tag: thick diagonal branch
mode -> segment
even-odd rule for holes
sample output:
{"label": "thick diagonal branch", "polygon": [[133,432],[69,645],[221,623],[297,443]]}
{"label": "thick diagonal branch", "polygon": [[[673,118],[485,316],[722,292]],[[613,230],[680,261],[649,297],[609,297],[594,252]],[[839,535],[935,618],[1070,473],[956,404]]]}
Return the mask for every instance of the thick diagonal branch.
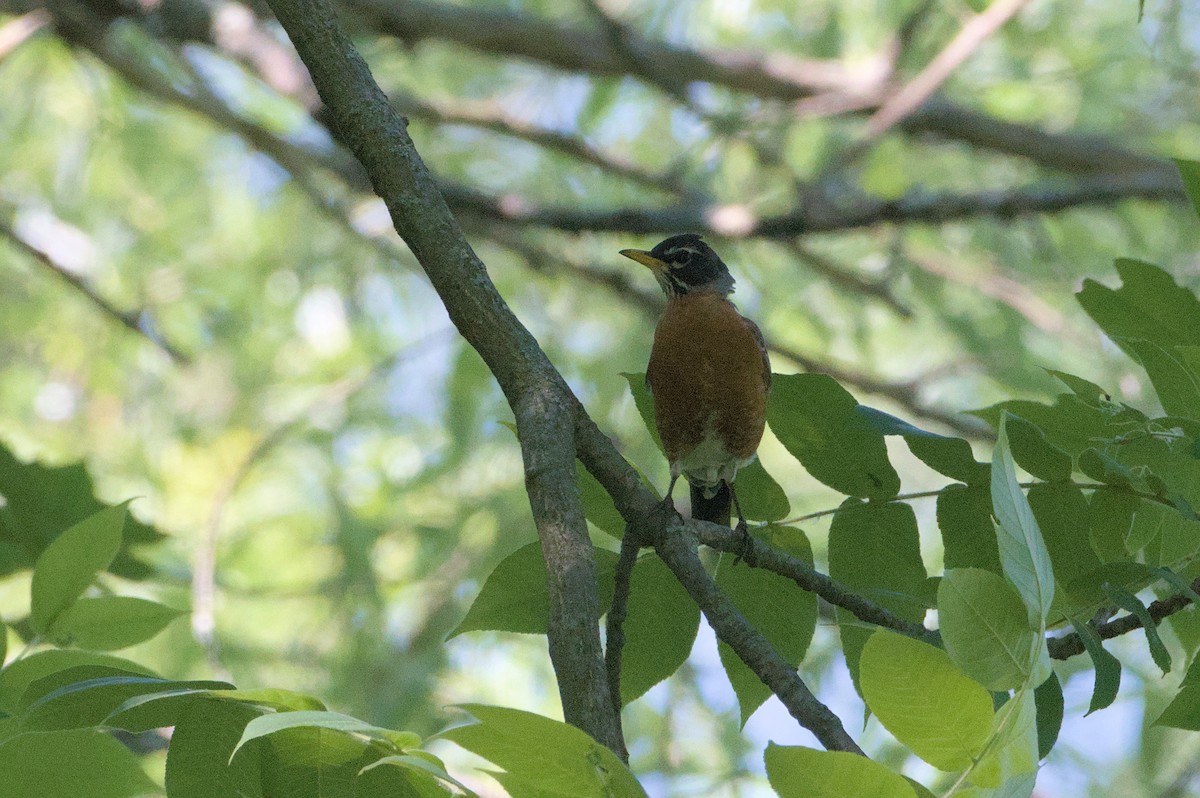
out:
{"label": "thick diagonal branch", "polygon": [[339,133],[366,170],[377,193],[384,199],[395,227],[424,268],[458,330],[481,355],[500,384],[515,415],[523,454],[527,488],[550,578],[549,644],[566,719],[617,752],[623,750],[616,715],[609,699],[599,640],[599,605],[592,548],[575,484],[573,427],[574,397],[530,334],[511,313],[468,243],[408,136],[405,122],[394,110],[336,19],[327,0],[273,0],[269,3],[303,59]]}

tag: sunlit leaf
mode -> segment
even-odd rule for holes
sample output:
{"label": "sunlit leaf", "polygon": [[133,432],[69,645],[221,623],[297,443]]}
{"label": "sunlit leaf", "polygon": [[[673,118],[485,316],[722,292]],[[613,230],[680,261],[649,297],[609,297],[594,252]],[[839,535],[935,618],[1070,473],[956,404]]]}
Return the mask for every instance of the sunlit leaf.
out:
{"label": "sunlit leaf", "polygon": [[633,798],[647,795],[632,774],[614,753],[575,727],[524,711],[469,703],[461,707],[480,722],[447,730],[439,735],[488,760],[509,774],[551,794],[562,793],[580,798],[606,798],[611,795]]}
{"label": "sunlit leaf", "polygon": [[860,677],[863,695],[870,709],[896,738],[929,764],[946,771],[966,769],[981,752],[992,730],[993,706],[990,693],[956,668],[945,652],[928,644],[882,629],[871,635],[862,651]]}
{"label": "sunlit leaf", "polygon": [[1053,600],[1055,585],[1051,561],[1035,517],[1016,477],[1014,464],[1008,446],[1005,421],[1002,417],[993,461],[991,487],[993,507],[998,523],[996,530],[1001,562],[1006,578],[1013,583],[1033,618],[1039,620],[1043,628]]}
{"label": "sunlit leaf", "polygon": [[847,752],[817,750],[795,746],[780,746],[769,742],[764,755],[768,779],[771,786],[781,798],[917,798],[912,787],[903,777],[871,759]]}
{"label": "sunlit leaf", "polygon": [[1006,691],[1022,685],[1030,678],[1036,664],[1037,644],[1042,640],[1039,630],[1029,628],[1027,608],[1010,584],[995,573],[978,569],[948,569],[938,587],[938,608],[939,626],[947,653],[958,667],[989,690]]}

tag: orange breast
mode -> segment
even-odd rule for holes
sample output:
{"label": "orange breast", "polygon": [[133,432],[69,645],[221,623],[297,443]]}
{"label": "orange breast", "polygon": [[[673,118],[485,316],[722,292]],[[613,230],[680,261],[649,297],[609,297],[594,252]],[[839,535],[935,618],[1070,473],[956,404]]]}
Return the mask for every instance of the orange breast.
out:
{"label": "orange breast", "polygon": [[715,293],[703,292],[671,299],[657,327],[646,379],[655,399],[656,423],[670,462],[674,463],[685,457],[703,441],[706,435],[716,434],[731,459],[745,460],[755,453],[764,429],[769,370],[752,324],[739,314],[728,300]]}

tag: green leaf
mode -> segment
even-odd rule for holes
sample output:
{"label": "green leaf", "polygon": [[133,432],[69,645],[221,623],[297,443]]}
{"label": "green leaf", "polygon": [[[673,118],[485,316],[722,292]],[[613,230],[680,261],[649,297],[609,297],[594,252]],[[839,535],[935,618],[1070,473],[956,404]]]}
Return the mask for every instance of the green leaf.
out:
{"label": "green leaf", "polygon": [[1029,626],[1027,610],[1020,597],[1006,580],[991,572],[978,569],[952,569],[946,571],[938,589],[938,614],[942,638],[948,655],[964,673],[992,691],[1005,691],[1017,688],[1028,680],[1034,670],[1041,634]]}
{"label": "green leaf", "polygon": [[991,485],[993,508],[999,522],[996,531],[1001,563],[1006,577],[1014,584],[1030,612],[1032,626],[1043,629],[1053,600],[1055,585],[1051,561],[1035,517],[1016,477],[1015,468],[1009,449],[1005,417],[1002,417],[993,461]]}
{"label": "green leaf", "polygon": [[902,776],[865,757],[846,752],[817,750],[796,746],[784,746],[768,743],[764,756],[768,779],[771,786],[781,798],[917,798],[914,789]]}
{"label": "green leaf", "polygon": [[[799,668],[815,629],[818,607],[815,595],[801,589],[791,580],[766,570],[733,564],[735,558],[728,554],[722,554],[715,576],[717,583],[751,625],[763,635],[788,664]],[[718,642],[719,657],[738,699],[743,726],[758,707],[770,697],[771,691],[725,642]],[[758,533],[766,542],[812,566],[813,560],[810,544],[801,529],[771,526]]]}
{"label": "green leaf", "polygon": [[48,650],[34,653],[12,663],[0,673],[0,709],[14,714],[20,706],[21,698],[32,683],[54,673],[85,665],[104,666],[124,672],[152,676],[156,674],[143,666],[128,660],[114,656],[84,651],[62,650]]}
{"label": "green leaf", "polygon": [[240,702],[199,701],[186,705],[175,726],[167,754],[165,780],[167,794],[173,798],[264,798],[260,768],[263,746],[253,742],[244,748],[238,757],[230,761],[233,750],[250,720],[260,715],[261,711]]}
{"label": "green leaf", "polygon": [[[363,769],[363,774],[378,767],[399,769],[408,776],[426,776],[436,781],[444,782],[457,788],[463,796],[476,796],[474,792],[448,774],[443,766],[438,763],[431,762],[427,759],[413,754],[403,754],[384,757],[374,762]],[[373,792],[369,795],[382,794]]]}
{"label": "green leaf", "polygon": [[161,791],[144,772],[138,759],[130,750],[106,733],[91,729],[78,729],[69,731],[35,732],[20,734],[0,744],[0,795],[27,798],[128,798]]}
{"label": "green leaf", "polygon": [[907,422],[876,409],[859,405],[857,411],[867,420],[871,427],[884,435],[897,435],[903,437],[913,454],[927,465],[945,476],[970,484],[987,482],[989,468],[988,464],[976,462],[969,442],[962,439],[935,434],[918,428]]}
{"label": "green leaf", "polygon": [[1036,720],[1038,743],[1038,760],[1045,759],[1049,754],[1059,735],[1064,717],[1064,701],[1061,684],[1056,674],[1052,673],[1035,691]]}
{"label": "green leaf", "polygon": [[247,690],[228,690],[215,694],[216,698],[224,700],[238,701],[254,705],[266,707],[280,711],[315,710],[326,710],[323,702],[314,697],[280,688],[264,688]]}
{"label": "green leaf", "polygon": [[1005,422],[1014,461],[1036,478],[1047,481],[1069,480],[1072,472],[1072,461],[1070,455],[1048,441],[1042,431],[1029,422],[1017,416],[1008,415]]}
{"label": "green leaf", "polygon": [[[112,675],[99,675],[108,669],[97,666],[83,666],[54,674],[31,685],[22,701],[31,701],[21,720],[22,728],[30,730],[47,730],[73,728],[98,725],[133,696],[170,690],[218,690],[232,688],[228,683],[212,681],[174,681],[123,673]],[[79,679],[33,698],[39,693],[69,677]]]}
{"label": "green leaf", "polygon": [[511,776],[535,786],[540,791],[550,795],[558,793],[577,798],[607,798],[614,795],[629,798],[647,795],[634,776],[613,752],[573,726],[520,710],[474,704],[461,706],[480,722],[444,731],[439,735],[488,760],[506,771]]}
{"label": "green leaf", "polygon": [[1110,583],[1105,583],[1103,589],[1113,603],[1137,617],[1141,621],[1152,658],[1164,675],[1172,670],[1171,656],[1158,633],[1157,624],[1143,603],[1132,593],[1117,585]]}
{"label": "green leaf", "polygon": [[580,493],[581,502],[587,520],[606,533],[619,540],[624,534],[625,522],[616,508],[611,498],[601,485],[580,462],[576,460],[577,483]]}
{"label": "green leaf", "polygon": [[44,633],[64,610],[78,599],[99,573],[109,567],[120,548],[127,512],[127,503],[101,510],[62,533],[41,554],[34,569],[31,592],[31,624],[36,632]]}
{"label": "green leaf", "polygon": [[[79,463],[63,466],[50,466],[18,460],[9,449],[0,442],[0,494],[5,497],[6,505],[0,513],[0,576],[32,568],[37,558],[54,539],[64,531],[108,506],[94,497],[94,485],[84,466]],[[163,536],[153,528],[131,517],[126,520],[122,549],[108,570],[117,575],[133,579],[143,579],[154,573],[151,567],[131,555],[131,546],[141,547],[162,540]]]}
{"label": "green leaf", "polygon": [[[1082,575],[1098,570],[1103,564],[1092,547],[1087,526],[1080,520],[1087,518],[1089,509],[1087,500],[1080,488],[1072,483],[1037,484],[1028,490],[1027,499],[1036,519],[1052,563],[1055,585],[1067,587]],[[1058,609],[1067,599],[1066,592],[1058,590],[1053,602]]]}
{"label": "green leaf", "polygon": [[621,691],[622,705],[632,702],[652,687],[675,672],[689,656],[700,625],[700,611],[681,584],[655,553],[639,557],[632,572],[628,612],[625,624],[626,642],[622,658]]}
{"label": "green leaf", "polygon": [[1192,292],[1177,285],[1169,274],[1152,264],[1130,259],[1118,259],[1115,264],[1123,284],[1118,290],[1110,289],[1092,280],[1086,280],[1077,297],[1084,309],[1116,344],[1144,368],[1156,390],[1161,403],[1168,414],[1194,419],[1200,418],[1200,376],[1184,362],[1176,347],[1200,345],[1200,303]]}
{"label": "green leaf", "polygon": [[626,379],[637,409],[647,429],[659,450],[664,451],[662,443],[656,426],[653,397],[646,383],[646,373],[623,373],[620,375]]}
{"label": "green leaf", "polygon": [[1120,662],[1111,654],[1104,649],[1097,633],[1090,624],[1072,620],[1072,625],[1093,663],[1095,675],[1095,684],[1087,715],[1110,706],[1118,694],[1121,672]]}
{"label": "green leaf", "polygon": [[121,596],[104,596],[95,598],[80,598],[60,613],[47,631],[47,636],[57,645],[78,647],[104,651],[121,649],[153,638],[172,621],[185,613],[158,603],[140,598]]}
{"label": "green leaf", "polygon": [[1190,665],[1182,681],[1179,693],[1152,724],[1195,731],[1200,730],[1200,658],[1196,658]]}
{"label": "green leaf", "polygon": [[422,738],[411,732],[395,731],[372,725],[353,717],[329,711],[290,711],[272,713],[256,717],[247,724],[240,739],[234,747],[231,756],[236,755],[245,744],[256,739],[291,729],[306,728],[325,729],[346,734],[358,735],[383,742],[399,750],[420,747]]}
{"label": "green leaf", "polygon": [[1097,404],[1102,401],[1111,401],[1111,395],[1098,385],[1080,377],[1061,371],[1050,369],[1045,369],[1046,372],[1060,381],[1078,397],[1086,402]]}
{"label": "green leaf", "polygon": [[966,769],[981,752],[991,733],[994,713],[991,696],[984,688],[957,669],[944,650],[883,629],[872,633],[862,652],[860,676],[863,696],[869,708],[896,738],[929,764],[947,772]]}
{"label": "green leaf", "polygon": [[[488,577],[464,619],[449,635],[448,639],[469,631],[487,630],[537,634],[546,634],[549,620],[549,597],[547,585],[547,570],[539,542],[535,541],[522,547],[501,561]],[[602,613],[611,604],[617,555],[605,549],[595,548],[594,552]]]}
{"label": "green leaf", "polygon": [[1124,491],[1105,489],[1098,489],[1093,491],[1089,501],[1087,518],[1089,541],[1100,562],[1107,563],[1128,559],[1129,554],[1125,547],[1125,536],[1132,526],[1135,513],[1142,504],[1142,500]]}
{"label": "green leaf", "polygon": [[847,495],[866,498],[886,499],[896,495],[900,488],[900,480],[888,459],[883,435],[873,428],[867,417],[858,411],[859,405],[849,393],[830,377],[819,374],[796,374],[792,375],[775,375],[768,404],[768,424],[781,443],[817,480]]}
{"label": "green leaf", "polygon": [[[829,575],[847,587],[911,621],[921,622],[932,600],[930,585],[920,553],[920,542],[916,518],[910,505],[903,503],[864,503],[848,498],[834,516],[829,535]],[[838,608],[837,615],[844,654],[855,686],[861,691],[859,680],[859,655],[874,627],[867,627],[849,612]]]}
{"label": "green leaf", "polygon": [[[1187,193],[1197,214],[1200,214],[1200,162],[1183,159],[1173,159],[1177,167],[1184,184]],[[1144,0],[1139,0],[1139,14],[1138,21],[1141,22],[1144,4]]]}
{"label": "green leaf", "polygon": [[790,512],[790,503],[784,490],[779,484],[765,469],[759,460],[755,460],[738,470],[735,483],[738,499],[745,514],[748,519],[771,522],[786,518]]}
{"label": "green leaf", "polygon": [[945,568],[979,568],[1001,574],[1002,569],[995,530],[992,520],[992,507],[990,489],[986,486],[969,486],[954,484],[945,487],[938,495],[936,508],[938,525],[943,543]]}

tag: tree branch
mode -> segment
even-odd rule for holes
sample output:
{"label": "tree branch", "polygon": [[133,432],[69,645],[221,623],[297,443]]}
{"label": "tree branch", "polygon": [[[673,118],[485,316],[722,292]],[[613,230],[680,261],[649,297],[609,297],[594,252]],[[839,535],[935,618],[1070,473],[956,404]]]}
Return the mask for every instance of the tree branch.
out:
{"label": "tree branch", "polygon": [[[1174,614],[1192,605],[1193,599],[1186,593],[1180,593],[1169,597],[1152,602],[1147,609],[1151,618],[1157,623]],[[1099,624],[1094,624],[1093,628],[1102,640],[1114,638],[1142,628],[1143,624],[1137,616],[1130,614]],[[1066,659],[1084,652],[1085,648],[1081,639],[1077,633],[1072,632],[1061,637],[1048,639],[1048,647],[1051,658],[1058,659]],[[1200,577],[1190,584],[1192,592],[1200,592]]]}
{"label": "tree branch", "polygon": [[424,268],[456,327],[481,355],[497,379],[515,415],[524,460],[527,491],[549,573],[550,614],[548,638],[566,719],[615,751],[623,751],[617,719],[610,700],[600,648],[595,563],[575,482],[574,397],[534,340],[506,306],[468,243],[408,136],[403,119],[395,112],[335,17],[327,0],[271,0],[270,5],[295,45],[335,123],[339,133],[366,170],[377,193],[384,199],[396,228]]}
{"label": "tree branch", "polygon": [[151,343],[169,356],[176,363],[186,365],[190,363],[190,357],[155,331],[150,324],[147,311],[123,311],[103,297],[83,279],[58,263],[50,254],[22,238],[5,219],[0,218],[0,235],[9,240],[36,262],[52,272],[86,298],[105,315]]}
{"label": "tree branch", "polygon": [[736,531],[712,523],[691,521],[687,527],[703,545],[721,551],[741,555],[744,561],[792,580],[800,587],[819,596],[832,605],[843,608],[864,622],[890,629],[910,637],[940,646],[940,634],[921,625],[898,616],[887,609],[855,593],[827,575],[817,571],[802,561],[775,548],[752,536],[749,541]]}

